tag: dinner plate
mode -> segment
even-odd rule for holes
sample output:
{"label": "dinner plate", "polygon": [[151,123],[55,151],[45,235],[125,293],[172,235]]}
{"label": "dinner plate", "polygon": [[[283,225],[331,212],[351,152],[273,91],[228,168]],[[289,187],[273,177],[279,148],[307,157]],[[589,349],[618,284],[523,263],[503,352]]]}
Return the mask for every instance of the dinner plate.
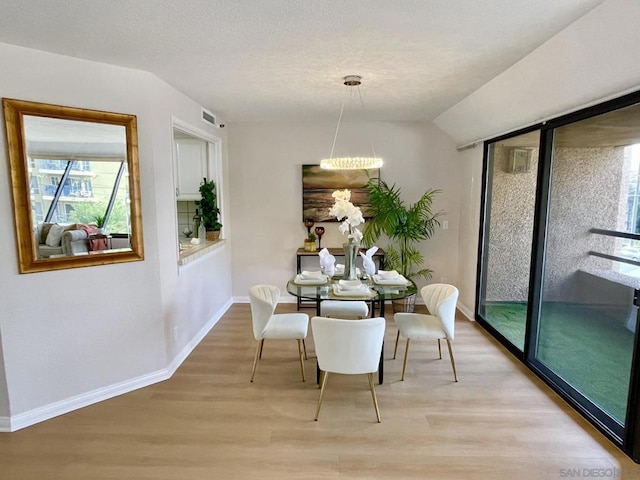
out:
{"label": "dinner plate", "polygon": [[351,290],[347,290],[341,289],[337,283],[332,285],[333,294],[336,296],[358,298],[370,298],[373,294],[369,287],[364,284],[361,289]]}
{"label": "dinner plate", "polygon": [[388,271],[380,270],[376,274],[382,279],[393,279],[398,277],[401,275],[395,270]]}
{"label": "dinner plate", "polygon": [[301,279],[320,279],[324,277],[325,277],[320,270],[316,271],[309,271],[303,270],[299,275]]}
{"label": "dinner plate", "polygon": [[361,281],[359,280],[344,280],[342,279],[337,282],[340,288],[340,289],[345,291],[350,290],[357,290],[361,289],[363,285]]}
{"label": "dinner plate", "polygon": [[300,278],[300,277],[299,273],[294,279],[294,283],[302,285],[319,285],[324,284],[327,282],[328,278],[325,274],[320,278]]}
{"label": "dinner plate", "polygon": [[405,286],[409,284],[409,282],[404,276],[400,275],[396,277],[388,279],[381,278],[377,275],[374,275],[373,278],[374,282],[379,285],[388,285]]}

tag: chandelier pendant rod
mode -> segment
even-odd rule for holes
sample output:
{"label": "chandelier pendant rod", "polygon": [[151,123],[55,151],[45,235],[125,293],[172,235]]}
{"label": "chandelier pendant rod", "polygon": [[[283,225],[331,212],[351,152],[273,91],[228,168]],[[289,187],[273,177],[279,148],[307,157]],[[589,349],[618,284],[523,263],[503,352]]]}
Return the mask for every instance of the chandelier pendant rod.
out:
{"label": "chandelier pendant rod", "polygon": [[[360,97],[360,105],[362,108],[363,113],[365,111],[364,106],[364,101],[362,98],[362,92],[360,89],[360,85],[355,86],[358,90],[358,97]],[[374,158],[376,155],[376,150],[373,145],[373,142],[371,142],[371,150],[373,153]]]}
{"label": "chandelier pendant rod", "polygon": [[[363,113],[365,110],[364,102],[363,100],[360,87],[359,85],[355,88],[357,88],[358,93],[362,109]],[[373,155],[373,157],[377,157],[376,156],[374,145],[372,141],[371,143],[371,147]]]}
{"label": "chandelier pendant rod", "polygon": [[338,135],[342,117],[346,100],[346,98],[343,100],[338,120],[335,133],[331,150],[329,158],[333,158],[334,149],[335,147]]}

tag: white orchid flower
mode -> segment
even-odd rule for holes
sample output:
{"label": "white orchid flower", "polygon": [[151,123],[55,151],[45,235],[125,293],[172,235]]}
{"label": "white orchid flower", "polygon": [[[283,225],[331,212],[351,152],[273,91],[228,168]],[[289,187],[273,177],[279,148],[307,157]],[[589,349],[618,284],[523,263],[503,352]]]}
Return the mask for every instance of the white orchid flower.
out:
{"label": "white orchid flower", "polygon": [[342,190],[337,190],[332,193],[332,197],[337,201],[341,200],[342,201],[349,202],[350,200],[350,194],[351,196],[350,190],[346,189]]}
{"label": "white orchid flower", "polygon": [[338,220],[342,222],[339,227],[340,234],[348,234],[349,240],[358,243],[362,240],[363,235],[361,231],[356,227],[366,222],[365,221],[360,208],[354,205],[350,202],[351,192],[347,189],[342,190],[337,190],[332,193],[332,196],[335,200],[334,204],[329,210],[330,215],[335,216]]}

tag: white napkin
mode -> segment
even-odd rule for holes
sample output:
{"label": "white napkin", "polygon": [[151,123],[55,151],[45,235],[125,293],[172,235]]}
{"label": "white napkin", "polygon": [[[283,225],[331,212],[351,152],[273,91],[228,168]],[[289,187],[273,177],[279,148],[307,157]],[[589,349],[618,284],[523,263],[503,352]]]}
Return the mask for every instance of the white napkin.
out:
{"label": "white napkin", "polygon": [[391,278],[384,278],[380,277],[379,273],[375,275],[374,274],[373,279],[376,284],[383,285],[394,285],[398,286],[403,285],[408,285],[409,281],[402,275],[397,275]]}
{"label": "white napkin", "polygon": [[302,279],[322,279],[324,276],[322,272],[320,271],[302,271],[300,275],[298,276]]}
{"label": "white napkin", "polygon": [[376,273],[376,269],[375,264],[373,260],[373,255],[377,252],[378,248],[377,246],[373,246],[364,253],[360,252],[360,256],[362,257],[363,261],[363,266],[366,273],[370,278]]}
{"label": "white napkin", "polygon": [[367,284],[362,284],[356,288],[345,288],[338,284],[333,284],[332,287],[334,295],[343,296],[355,297],[366,296],[371,296],[371,291]]}
{"label": "white napkin", "polygon": [[399,276],[399,273],[395,270],[388,271],[380,270],[379,270],[377,274],[381,279],[393,279]]}
{"label": "white napkin", "polygon": [[302,274],[297,274],[293,282],[302,285],[319,285],[327,283],[328,278],[325,274],[317,278],[306,278],[302,277]]}
{"label": "white napkin", "polygon": [[325,274],[331,277],[335,274],[335,257],[328,252],[327,248],[323,248],[318,254],[320,259],[320,263],[321,271]]}
{"label": "white napkin", "polygon": [[361,281],[359,280],[339,280],[338,283],[341,290],[360,290],[363,285]]}

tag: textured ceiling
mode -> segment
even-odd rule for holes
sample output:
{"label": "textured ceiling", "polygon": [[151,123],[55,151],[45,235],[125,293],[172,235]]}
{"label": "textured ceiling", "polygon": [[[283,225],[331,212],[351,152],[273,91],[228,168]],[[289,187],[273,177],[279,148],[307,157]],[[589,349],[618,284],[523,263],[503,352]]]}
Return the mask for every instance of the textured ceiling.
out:
{"label": "textured ceiling", "polygon": [[369,120],[400,121],[431,120],[492,79],[598,4],[603,0],[110,0],[0,0],[0,42],[18,45],[152,72],[226,121],[301,120],[335,120],[346,91],[340,80],[347,74],[363,75],[364,109],[347,107],[344,121],[364,115]]}

